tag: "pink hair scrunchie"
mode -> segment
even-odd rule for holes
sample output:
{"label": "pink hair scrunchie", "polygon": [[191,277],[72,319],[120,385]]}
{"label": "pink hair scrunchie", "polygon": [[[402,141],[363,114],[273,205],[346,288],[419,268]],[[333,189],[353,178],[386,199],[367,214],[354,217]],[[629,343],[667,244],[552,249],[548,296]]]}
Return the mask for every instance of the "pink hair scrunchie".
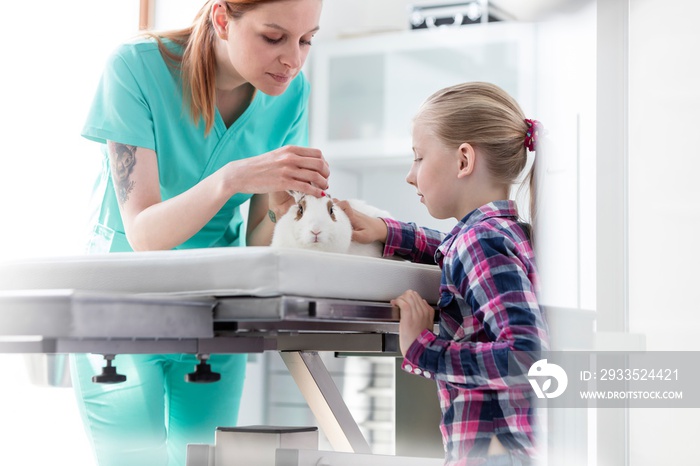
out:
{"label": "pink hair scrunchie", "polygon": [[538,120],[532,119],[526,119],[524,120],[528,127],[525,136],[524,145],[528,150],[532,152],[536,150],[539,134],[542,128],[542,124]]}

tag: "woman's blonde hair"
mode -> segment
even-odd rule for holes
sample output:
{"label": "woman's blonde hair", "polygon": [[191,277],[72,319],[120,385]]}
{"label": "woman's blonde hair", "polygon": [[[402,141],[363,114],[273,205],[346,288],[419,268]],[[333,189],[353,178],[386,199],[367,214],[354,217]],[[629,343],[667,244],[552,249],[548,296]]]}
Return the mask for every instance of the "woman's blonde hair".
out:
{"label": "woman's blonde hair", "polygon": [[[494,84],[482,82],[468,82],[445,88],[432,94],[423,104],[414,118],[414,124],[424,124],[447,147],[457,147],[466,142],[478,149],[485,157],[488,170],[497,182],[509,187],[516,183],[527,164],[526,138],[530,127],[518,103],[506,92]],[[530,196],[530,224],[534,223],[536,211],[536,198],[535,159],[524,181],[528,181]]]}
{"label": "woman's blonde hair", "polygon": [[[205,133],[209,133],[213,125],[216,111],[215,94],[215,84],[216,62],[214,52],[214,42],[217,35],[211,20],[211,9],[218,0],[207,0],[196,16],[191,26],[178,30],[146,34],[158,41],[160,51],[168,64],[180,72],[185,101],[189,106],[190,115],[196,123],[202,117],[205,124]],[[263,4],[272,3],[282,0],[236,0],[225,2],[229,15],[233,18],[238,19],[245,13]],[[181,55],[170,49],[162,42],[164,38],[182,47],[183,51]]]}

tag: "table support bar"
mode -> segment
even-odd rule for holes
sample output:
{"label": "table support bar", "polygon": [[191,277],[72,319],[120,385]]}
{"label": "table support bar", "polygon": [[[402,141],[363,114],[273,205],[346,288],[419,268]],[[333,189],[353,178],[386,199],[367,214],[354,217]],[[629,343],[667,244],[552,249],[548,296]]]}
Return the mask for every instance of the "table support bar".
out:
{"label": "table support bar", "polygon": [[282,358],[324,433],[334,450],[342,452],[364,453],[371,454],[371,449],[351,414],[331,376],[317,352],[298,352],[279,352]]}

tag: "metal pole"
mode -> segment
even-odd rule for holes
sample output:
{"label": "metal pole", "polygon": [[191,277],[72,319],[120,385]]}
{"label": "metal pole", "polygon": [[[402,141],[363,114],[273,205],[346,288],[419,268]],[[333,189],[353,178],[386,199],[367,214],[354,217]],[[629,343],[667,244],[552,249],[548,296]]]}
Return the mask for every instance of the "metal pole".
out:
{"label": "metal pole", "polygon": [[314,352],[279,352],[282,358],[324,433],[335,450],[340,452],[371,453],[371,449],[346,405],[339,391],[318,353]]}

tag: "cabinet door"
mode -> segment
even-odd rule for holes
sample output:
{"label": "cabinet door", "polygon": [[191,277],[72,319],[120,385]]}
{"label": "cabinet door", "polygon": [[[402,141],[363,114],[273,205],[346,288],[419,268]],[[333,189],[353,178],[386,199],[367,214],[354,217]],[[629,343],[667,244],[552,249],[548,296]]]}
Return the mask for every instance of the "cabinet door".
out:
{"label": "cabinet door", "polygon": [[534,25],[518,23],[492,23],[458,28],[410,31],[320,43],[312,55],[311,79],[314,85],[311,118],[311,139],[314,146],[320,147],[329,158],[341,163],[362,159],[392,158],[411,154],[411,120],[423,101],[434,92],[447,86],[467,81],[489,81],[501,86],[518,100],[526,111],[532,107],[534,88]]}

